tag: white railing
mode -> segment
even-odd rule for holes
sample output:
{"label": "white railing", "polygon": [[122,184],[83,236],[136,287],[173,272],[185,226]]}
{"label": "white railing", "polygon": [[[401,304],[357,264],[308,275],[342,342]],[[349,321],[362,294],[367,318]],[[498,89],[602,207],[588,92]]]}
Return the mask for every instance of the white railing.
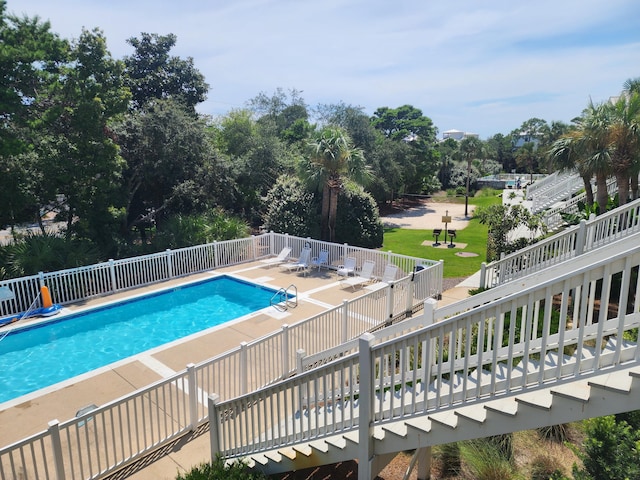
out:
{"label": "white railing", "polygon": [[[549,231],[551,231],[565,224],[565,220],[561,214],[578,214],[579,212],[578,203],[586,201],[586,192],[581,192],[568,200],[550,208],[541,213],[542,221],[546,226]],[[613,196],[617,191],[617,182],[614,176],[608,179],[607,184],[607,192],[609,196]]]}
{"label": "white railing", "polygon": [[533,196],[536,191],[546,188],[550,185],[555,183],[559,175],[559,171],[554,171],[554,172],[541,179],[535,181],[535,183],[531,184],[526,187],[526,192],[528,200],[533,200]]}
{"label": "white railing", "polygon": [[[576,174],[558,177],[558,181],[545,188],[540,189],[533,194],[531,209],[535,214],[547,208],[560,201],[569,199],[584,186],[582,178]],[[530,192],[526,192],[529,199],[531,197]]]}
{"label": "white railing", "polygon": [[[226,401],[288,377],[296,371],[296,350],[303,349],[311,354],[330,348],[403,317],[418,309],[427,297],[440,295],[442,287],[442,263],[383,253],[376,257],[361,249],[340,245],[338,254],[348,253],[398,263],[408,268],[414,263],[427,266],[387,285],[380,284],[372,291],[342,305],[251,342],[241,344],[238,348],[196,365],[189,365],[187,369],[159,382],[63,423],[53,420],[46,431],[0,449],[0,480],[18,478],[86,479],[98,478],[116,470],[196,428],[208,419],[207,398],[214,392]],[[205,252],[208,259],[224,258],[231,262],[253,256],[255,242],[229,242],[232,248],[220,247],[220,243],[193,250],[199,254]],[[312,240],[273,235],[276,252],[284,240],[300,249]],[[186,259],[192,259],[194,255],[181,251]],[[174,256],[163,252],[164,260]],[[331,244],[320,243],[324,249]],[[158,265],[156,257],[150,264]],[[256,241],[264,241],[265,237],[259,237]],[[140,264],[150,261],[145,257]]]}
{"label": "white railing", "polygon": [[[377,342],[375,336],[367,334],[360,338],[358,351],[242,397],[221,401],[214,395],[209,400],[212,450],[228,458],[238,458],[284,446],[357,430],[362,463],[373,457],[373,443],[363,440],[371,438],[374,426],[420,416],[517,391],[541,387],[563,379],[576,379],[599,372],[606,351],[588,345],[605,346],[610,335],[619,339],[606,354],[607,366],[640,361],[640,350],[633,343],[629,349],[624,346],[623,335],[640,325],[640,281],[636,273],[640,263],[640,248],[637,234],[622,242],[616,253],[603,258],[600,251],[590,252],[590,262],[575,270],[568,266],[563,274],[436,323],[431,323],[440,315],[425,307],[425,327],[383,342]],[[545,368],[535,368],[540,358]]]}
{"label": "white railing", "polygon": [[544,269],[551,265],[559,263],[599,247],[605,246],[640,230],[640,198],[594,218],[581,221],[579,225],[571,227],[557,234],[504,257],[481,267],[480,282],[480,288],[487,288],[494,287]]}
{"label": "white railing", "polygon": [[41,285],[49,287],[53,303],[64,305],[205,271],[252,261],[270,255],[276,254],[285,246],[293,247],[292,255],[297,256],[305,245],[312,247],[312,255],[316,257],[323,248],[329,250],[330,263],[334,266],[342,262],[346,256],[357,256],[359,266],[366,260],[375,260],[377,268],[373,275],[381,276],[387,263],[394,263],[407,275],[419,264],[431,266],[436,265],[437,261],[416,258],[341,244],[337,244],[273,233],[268,233],[258,236],[213,243],[118,260],[112,260],[94,265],[46,273],[15,279],[0,281],[0,287],[9,287],[16,298],[0,302],[0,318],[24,312],[38,296]]}

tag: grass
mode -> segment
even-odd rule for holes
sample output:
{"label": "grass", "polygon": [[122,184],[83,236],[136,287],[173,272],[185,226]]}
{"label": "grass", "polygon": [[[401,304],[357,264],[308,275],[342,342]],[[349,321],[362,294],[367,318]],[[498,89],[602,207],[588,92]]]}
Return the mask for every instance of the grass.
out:
{"label": "grass", "polygon": [[[472,218],[466,228],[458,231],[458,236],[454,243],[463,243],[467,245],[463,250],[455,248],[438,248],[431,246],[434,240],[431,230],[398,229],[398,228],[385,229],[382,249],[400,254],[421,258],[444,261],[444,278],[467,277],[480,270],[481,263],[485,261],[488,230],[486,226],[479,223],[478,219]],[[482,190],[474,197],[469,199],[469,203],[477,208],[493,204],[501,204],[501,199],[498,195],[501,191],[489,190]],[[464,203],[464,197],[450,197],[444,196],[433,196],[431,201],[451,203]],[[457,256],[456,252],[476,253],[478,256],[466,257]],[[438,240],[443,244],[443,237]],[[426,241],[427,245],[421,245]]]}

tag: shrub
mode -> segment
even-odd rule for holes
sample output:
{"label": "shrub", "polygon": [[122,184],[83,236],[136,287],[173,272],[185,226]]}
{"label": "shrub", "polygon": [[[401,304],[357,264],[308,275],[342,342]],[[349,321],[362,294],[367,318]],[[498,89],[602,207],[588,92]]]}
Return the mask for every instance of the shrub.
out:
{"label": "shrub", "polygon": [[248,472],[246,465],[240,462],[236,462],[226,465],[224,459],[218,456],[213,462],[200,464],[184,474],[178,474],[175,480],[266,480],[267,478],[264,474]]}

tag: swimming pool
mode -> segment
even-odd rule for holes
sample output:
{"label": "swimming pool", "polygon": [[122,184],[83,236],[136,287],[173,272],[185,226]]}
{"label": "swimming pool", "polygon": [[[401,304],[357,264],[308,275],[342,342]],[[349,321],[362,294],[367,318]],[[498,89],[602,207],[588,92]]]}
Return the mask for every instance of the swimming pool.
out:
{"label": "swimming pool", "polygon": [[229,277],[223,276],[216,278],[121,302],[24,328],[17,328],[0,341],[0,403],[7,401],[153,348],[224,323],[269,306],[273,290]]}

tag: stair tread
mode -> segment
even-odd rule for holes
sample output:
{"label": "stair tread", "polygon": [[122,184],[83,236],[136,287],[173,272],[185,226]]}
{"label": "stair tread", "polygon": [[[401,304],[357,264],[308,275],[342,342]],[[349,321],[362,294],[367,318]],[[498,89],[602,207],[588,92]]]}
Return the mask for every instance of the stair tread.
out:
{"label": "stair tread", "polygon": [[313,454],[313,450],[309,444],[301,444],[297,445],[293,445],[293,450],[295,450],[295,452],[299,453],[307,457],[311,456]]}
{"label": "stair tread", "polygon": [[455,414],[461,417],[474,421],[478,423],[483,423],[486,419],[487,414],[487,410],[483,406],[479,405],[469,405],[456,409]]}
{"label": "stair tread", "polygon": [[585,383],[570,383],[568,384],[560,385],[552,387],[550,391],[552,395],[556,395],[565,398],[577,400],[585,402],[589,401],[590,395],[590,387]]}
{"label": "stair tread", "polygon": [[278,448],[278,453],[287,458],[294,461],[297,455],[296,451],[294,447],[283,447],[279,449]]}
{"label": "stair tread", "polygon": [[324,440],[315,440],[317,441],[313,441],[309,442],[309,446],[313,449],[314,449],[323,453],[327,453],[329,451],[329,447],[328,443]]}
{"label": "stair tread", "polygon": [[597,379],[592,379],[587,383],[592,387],[602,388],[611,391],[628,393],[631,387],[632,378],[627,372],[613,372]]}
{"label": "stair tread", "polygon": [[445,412],[441,412],[429,415],[429,419],[450,428],[457,428],[458,417],[456,416],[454,411],[447,411]]}
{"label": "stair tread", "polygon": [[516,401],[520,403],[547,410],[551,408],[553,400],[553,395],[547,390],[538,391],[530,392],[520,395],[516,396]]}
{"label": "stair tread", "polygon": [[353,431],[342,434],[344,435],[342,436],[347,440],[353,443],[358,444],[359,442],[359,436],[358,431]]}
{"label": "stair tread", "polygon": [[394,422],[392,423],[386,424],[382,426],[383,429],[397,436],[404,438],[407,434],[407,428],[404,422]]}
{"label": "stair tread", "polygon": [[332,436],[334,437],[329,437],[325,439],[325,442],[330,445],[342,450],[346,447],[346,441],[343,436]]}
{"label": "stair tread", "polygon": [[409,419],[404,421],[404,424],[408,426],[421,431],[428,434],[431,430],[431,421],[427,418],[416,418],[414,419]]}
{"label": "stair tread", "polygon": [[517,415],[518,406],[517,402],[512,398],[505,399],[495,400],[489,403],[485,404],[484,408],[493,411],[507,415],[512,416]]}

